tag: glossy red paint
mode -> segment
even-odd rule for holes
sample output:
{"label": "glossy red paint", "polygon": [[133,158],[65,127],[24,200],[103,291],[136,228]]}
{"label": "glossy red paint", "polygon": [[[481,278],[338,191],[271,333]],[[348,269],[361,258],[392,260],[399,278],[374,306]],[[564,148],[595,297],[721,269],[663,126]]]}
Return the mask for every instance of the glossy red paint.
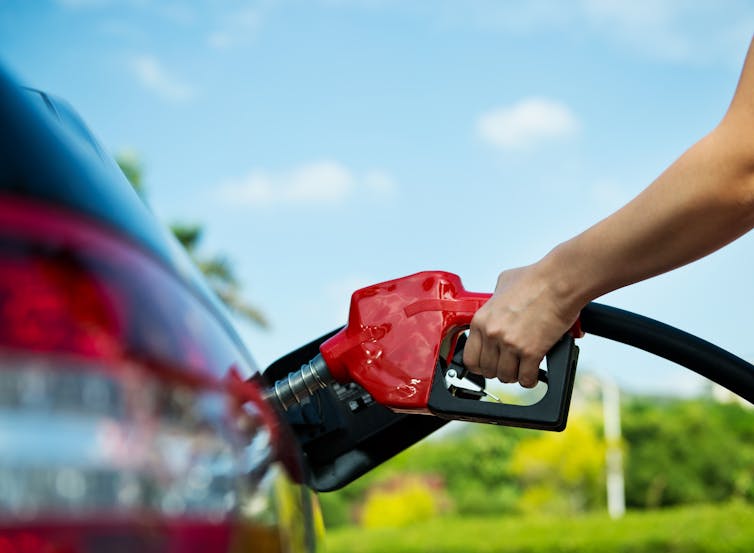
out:
{"label": "glossy red paint", "polygon": [[[39,520],[29,523],[21,523],[9,529],[3,528],[0,537],[0,553],[74,553],[94,551],[111,551],[115,552],[136,551],[143,553],[181,553],[224,552],[229,550],[232,542],[232,527],[226,523],[220,523],[186,519],[166,522],[156,522],[153,517],[146,516],[121,519],[104,517],[84,522],[61,519]],[[134,532],[134,527],[140,527],[139,531]]]}
{"label": "glossy red paint", "polygon": [[17,198],[0,196],[0,237],[3,247],[0,265],[0,345],[30,351],[74,354],[103,361],[133,360],[153,366],[155,371],[180,368],[179,373],[163,376],[179,379],[215,380],[226,378],[232,366],[245,378],[256,372],[247,357],[205,305],[157,261],[114,232],[78,214]]}
{"label": "glossy red paint", "polygon": [[12,237],[11,245],[0,258],[0,346],[16,350],[72,355],[118,364],[125,361],[138,362],[163,379],[204,389],[228,391],[240,401],[256,404],[264,423],[273,433],[273,443],[277,442],[278,423],[270,407],[265,404],[258,384],[246,378],[255,371],[218,322],[169,274],[155,261],[108,230],[62,210],[8,197],[0,197],[0,237]]}
{"label": "glossy red paint", "polygon": [[377,402],[397,411],[428,413],[427,407],[432,379],[442,343],[453,338],[469,325],[474,314],[492,295],[485,293],[476,293],[465,290],[458,275],[442,271],[427,271],[360,289],[352,295],[348,324],[344,329],[321,346],[320,351],[332,374],[338,381],[355,381],[371,393]]}
{"label": "glossy red paint", "polygon": [[[9,382],[46,379],[47,406],[12,404],[13,418],[0,420],[0,426],[11,420],[34,420],[38,408],[51,415],[51,424],[37,428],[33,437],[17,446],[50,474],[75,471],[76,482],[87,482],[86,490],[95,490],[103,475],[116,483],[119,472],[155,480],[149,493],[158,498],[191,487],[186,475],[203,470],[232,495],[233,504],[225,508],[207,485],[207,501],[175,513],[150,499],[130,504],[98,497],[89,505],[88,495],[62,509],[60,499],[43,497],[31,512],[24,506],[0,512],[0,553],[87,553],[95,551],[139,551],[161,553],[226,552],[245,542],[245,550],[271,551],[292,550],[278,543],[286,525],[276,526],[272,485],[283,477],[265,479],[278,459],[283,461],[291,474],[299,471],[299,459],[286,452],[293,439],[281,436],[277,416],[262,398],[259,378],[247,379],[257,370],[211,310],[178,276],[119,234],[76,213],[18,198],[0,195],[0,377]],[[119,403],[97,410],[69,402],[62,408],[51,386],[67,382],[61,393],[80,382],[106,383]],[[71,465],[67,458],[51,456],[44,444],[55,423],[70,420],[76,423],[75,443],[65,443],[65,451],[79,463],[78,450],[96,452],[96,466]],[[271,505],[257,518],[241,513],[240,505],[269,500]],[[141,450],[163,448],[163,444],[179,444],[170,458]],[[26,470],[27,462],[2,467],[9,475]],[[255,457],[240,454],[252,442],[257,444]],[[168,463],[180,457],[178,469]]]}

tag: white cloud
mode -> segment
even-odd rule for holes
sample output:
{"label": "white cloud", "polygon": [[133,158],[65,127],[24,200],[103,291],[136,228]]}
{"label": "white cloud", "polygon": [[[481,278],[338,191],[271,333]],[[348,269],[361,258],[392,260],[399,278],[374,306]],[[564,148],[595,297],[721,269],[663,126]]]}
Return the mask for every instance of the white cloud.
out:
{"label": "white cloud", "polygon": [[215,49],[222,50],[230,48],[235,42],[232,34],[226,31],[218,30],[210,33],[207,38],[207,42],[210,47]]}
{"label": "white cloud", "polygon": [[240,10],[222,15],[212,31],[207,35],[207,44],[212,48],[219,50],[225,50],[243,44],[251,38],[255,36],[260,26],[262,19],[262,11],[257,7],[246,7]]}
{"label": "white cloud", "polygon": [[144,7],[150,6],[156,14],[168,22],[180,26],[191,26],[196,24],[200,16],[196,9],[195,3],[187,2],[167,2],[162,1],[158,2],[145,4]]}
{"label": "white cloud", "polygon": [[680,23],[696,10],[704,11],[704,3],[700,2],[690,10],[675,0],[636,0],[632,1],[616,0],[583,0],[581,6],[584,18],[591,27],[604,33],[608,33],[607,37],[645,55],[665,60],[676,61],[686,61],[692,59],[697,48]]}
{"label": "white cloud", "polygon": [[374,170],[367,172],[364,176],[363,181],[365,186],[376,193],[383,195],[390,195],[395,191],[397,186],[394,180],[387,174],[381,171]]}
{"label": "white cloud", "polygon": [[726,63],[739,64],[751,36],[751,31],[754,26],[754,4],[749,0],[622,0],[576,0],[569,2],[561,0],[475,0],[464,2],[453,0],[418,0],[409,3],[396,0],[319,0],[330,6],[377,8],[416,14],[438,23],[444,28],[473,27],[510,34],[531,35],[547,33],[570,34],[582,39],[587,33],[596,37],[603,43],[617,45],[635,55],[664,62],[688,64]]}
{"label": "white cloud", "polygon": [[477,121],[477,132],[482,139],[501,150],[528,150],[545,141],[568,138],[575,135],[581,127],[580,122],[568,106],[560,102],[544,98],[532,97],[521,100],[510,106],[499,107],[482,114]]}
{"label": "white cloud", "polygon": [[194,88],[168,71],[156,57],[148,55],[133,56],[129,61],[129,68],[141,85],[148,90],[169,101],[180,102],[192,99],[195,93]]}
{"label": "white cloud", "polygon": [[96,25],[97,30],[104,35],[123,41],[137,42],[141,42],[145,41],[148,35],[143,28],[139,27],[132,22],[128,22],[118,19],[104,19]]}
{"label": "white cloud", "polygon": [[728,61],[733,57],[738,64],[743,51],[751,37],[751,30],[754,23],[754,5],[748,0],[729,0],[722,6],[719,0],[695,0],[691,2],[683,0],[582,0],[570,3],[553,0],[535,0],[524,3],[500,3],[481,0],[482,12],[489,11],[487,20],[500,22],[508,30],[513,24],[519,32],[528,33],[546,31],[550,29],[575,31],[582,34],[586,31],[592,32],[606,42],[613,43],[640,56],[665,62],[692,64]]}
{"label": "white cloud", "polygon": [[220,184],[220,196],[230,203],[243,205],[258,206],[277,204],[299,204],[303,203],[332,204],[340,203],[353,194],[362,189],[383,196],[394,192],[396,185],[392,178],[382,171],[369,171],[362,175],[358,175],[342,164],[335,161],[322,160],[297,167],[287,171],[274,173],[262,170],[255,170],[240,178],[231,179]]}

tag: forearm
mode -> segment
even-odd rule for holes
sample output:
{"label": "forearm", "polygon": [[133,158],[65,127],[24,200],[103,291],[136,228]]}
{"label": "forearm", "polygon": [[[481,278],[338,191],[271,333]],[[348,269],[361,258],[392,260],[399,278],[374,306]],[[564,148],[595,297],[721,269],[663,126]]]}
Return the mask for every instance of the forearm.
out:
{"label": "forearm", "polygon": [[574,238],[558,246],[539,263],[554,279],[559,293],[566,296],[569,302],[582,305],[607,292],[667,271],[695,260],[721,247],[754,227],[754,146],[750,137],[751,129],[741,129],[740,120],[738,124],[725,121],[675,162],[653,183],[626,206]]}
{"label": "forearm", "polygon": [[621,209],[579,235],[559,245],[536,264],[500,273],[493,297],[473,316],[463,361],[472,371],[507,382],[518,380],[525,387],[536,385],[539,364],[546,352],[577,319],[580,311],[589,301],[608,292],[686,264],[716,250],[754,227],[754,41],[750,47],[738,87],[726,116],[717,128],[690,149],[638,196]]}
{"label": "forearm", "polygon": [[607,292],[667,271],[695,260],[723,246],[754,227],[754,40],[748,51],[737,89],[727,113],[715,130],[693,146],[637,197],[623,208],[576,237],[558,246],[538,264],[569,307],[585,303]]}

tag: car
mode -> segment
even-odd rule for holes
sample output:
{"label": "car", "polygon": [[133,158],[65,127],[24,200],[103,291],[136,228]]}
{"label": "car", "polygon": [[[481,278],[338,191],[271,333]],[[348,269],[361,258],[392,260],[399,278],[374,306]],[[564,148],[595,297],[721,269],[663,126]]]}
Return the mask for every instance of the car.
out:
{"label": "car", "polygon": [[0,70],[0,431],[0,552],[222,552],[230,550],[312,552],[320,549],[323,529],[315,492],[339,488],[445,423],[438,419],[393,413],[375,403],[356,385],[336,386],[311,405],[283,411],[267,400],[264,391],[272,381],[299,367],[327,336],[318,339],[273,364],[263,375],[240,339],[229,314],[172,235],[156,219],[69,103],[43,92],[21,86]]}
{"label": "car", "polygon": [[225,311],[176,242],[137,197],[115,163],[68,104],[39,91],[23,89],[4,73],[0,79],[0,118],[3,128],[0,151],[0,542],[0,551],[224,551],[250,543],[249,551],[314,551],[319,521],[312,493],[300,486],[302,466],[275,413],[262,399],[259,371],[238,338]]}

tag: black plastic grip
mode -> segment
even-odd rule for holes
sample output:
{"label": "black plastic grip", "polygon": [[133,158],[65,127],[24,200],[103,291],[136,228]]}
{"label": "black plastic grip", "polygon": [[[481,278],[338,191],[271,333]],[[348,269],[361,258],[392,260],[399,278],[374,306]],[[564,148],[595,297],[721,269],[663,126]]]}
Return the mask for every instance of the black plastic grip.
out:
{"label": "black plastic grip", "polygon": [[543,398],[535,404],[526,406],[466,399],[454,396],[447,388],[442,370],[435,370],[428,406],[429,410],[437,416],[445,419],[466,421],[556,431],[562,431],[566,426],[578,356],[578,349],[572,336],[566,335],[547,353],[547,391]]}

